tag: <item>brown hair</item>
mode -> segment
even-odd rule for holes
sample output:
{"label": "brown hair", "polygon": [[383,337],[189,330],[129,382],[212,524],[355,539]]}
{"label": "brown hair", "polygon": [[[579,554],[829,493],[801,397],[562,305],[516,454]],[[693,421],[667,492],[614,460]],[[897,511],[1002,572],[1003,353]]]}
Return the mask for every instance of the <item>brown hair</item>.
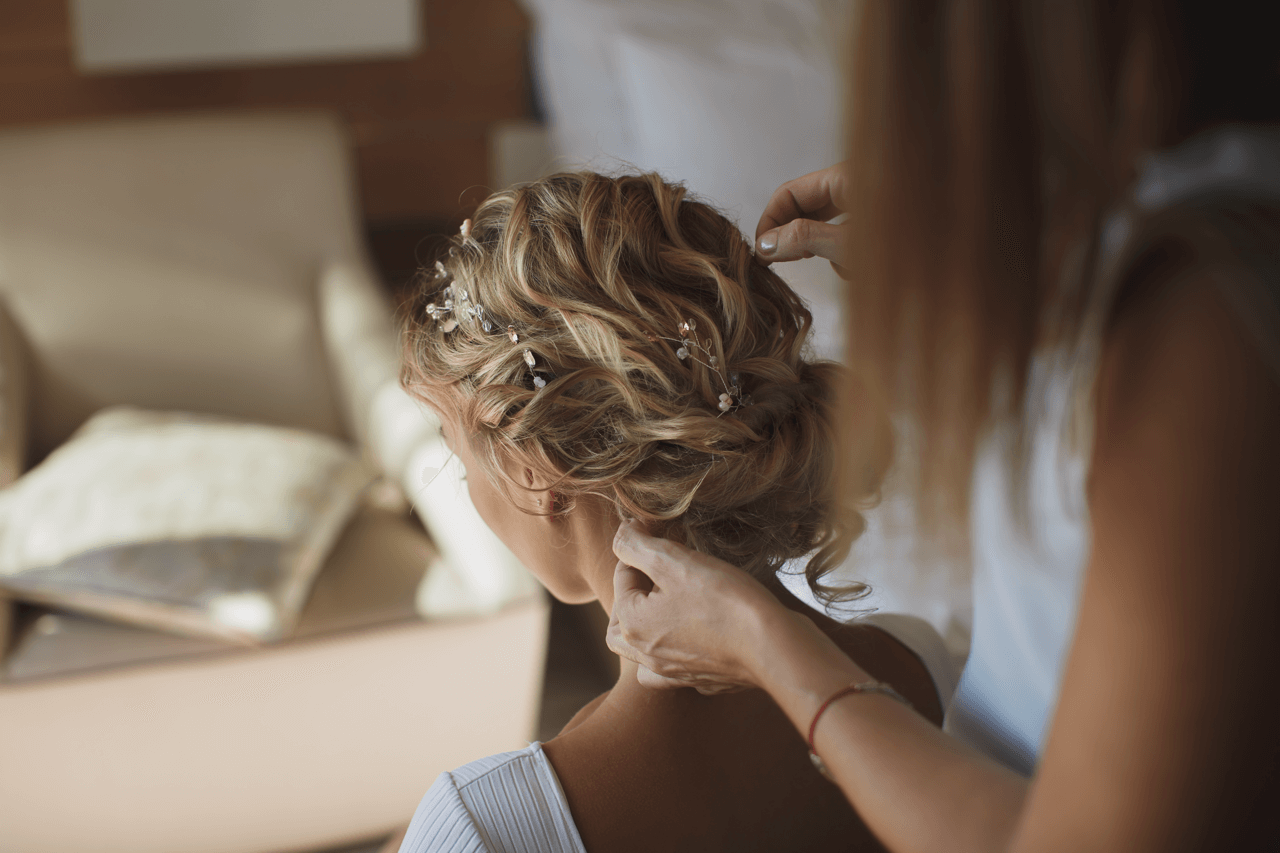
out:
{"label": "brown hair", "polygon": [[[735,224],[655,174],[614,177],[575,171],[491,195],[475,212],[468,234],[453,239],[436,272],[425,275],[406,313],[404,386],[429,404],[456,414],[475,455],[501,489],[528,488],[508,474],[512,461],[531,468],[568,500],[594,495],[614,502],[620,516],[643,520],[656,533],[727,561],[770,583],[782,562],[814,552],[805,572],[812,589],[828,598],[855,598],[863,589],[827,587],[820,579],[843,559],[863,523],[858,513],[839,511],[834,501],[834,393],[844,383],[839,366],[805,355],[812,317],[800,298],[772,271],[757,263]],[[452,287],[455,330],[431,319],[427,305],[441,305]],[[682,360],[680,323],[689,321],[702,348]],[[873,501],[883,464],[868,469],[858,501]],[[719,397],[731,385],[741,385],[740,405],[722,414]],[[863,410],[856,419],[886,437],[884,416]],[[459,309],[458,292],[484,308],[480,316]],[[524,360],[526,349],[536,358],[534,370]]]}
{"label": "brown hair", "polygon": [[850,225],[854,283],[849,314],[851,357],[918,431],[920,465],[912,490],[921,519],[937,540],[964,537],[975,448],[987,429],[999,422],[1021,423],[1007,447],[1014,494],[1025,488],[1029,415],[1038,401],[1025,399],[1032,351],[1078,336],[1093,286],[1101,219],[1122,201],[1140,153],[1177,142],[1202,127],[1225,120],[1275,120],[1280,54],[1261,2],[1052,0],[924,0],[863,3],[856,28],[850,97]]}

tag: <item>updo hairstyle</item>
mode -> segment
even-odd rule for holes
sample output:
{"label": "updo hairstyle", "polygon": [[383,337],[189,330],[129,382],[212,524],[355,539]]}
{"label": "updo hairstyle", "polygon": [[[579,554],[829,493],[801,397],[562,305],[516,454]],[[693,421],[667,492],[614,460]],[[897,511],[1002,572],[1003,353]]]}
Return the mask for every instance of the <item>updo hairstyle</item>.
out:
{"label": "updo hairstyle", "polygon": [[[757,262],[735,224],[656,174],[609,177],[587,172],[562,173],[494,194],[477,208],[468,232],[454,237],[434,270],[423,271],[416,295],[405,308],[404,386],[432,407],[454,414],[480,464],[504,493],[531,488],[510,472],[528,467],[556,493],[558,513],[588,494],[613,502],[620,517],[641,520],[654,533],[732,563],[772,586],[783,562],[815,552],[805,571],[810,588],[828,600],[857,598],[862,585],[830,587],[820,579],[843,560],[863,525],[857,502],[836,502],[835,395],[843,380],[840,366],[805,355],[812,317],[802,300],[773,271]],[[874,500],[882,469],[874,468],[859,488],[862,505]],[[678,357],[686,321],[702,349]],[[732,409],[721,412],[721,396],[735,380],[742,390]],[[452,294],[453,311],[440,320],[439,309]]]}

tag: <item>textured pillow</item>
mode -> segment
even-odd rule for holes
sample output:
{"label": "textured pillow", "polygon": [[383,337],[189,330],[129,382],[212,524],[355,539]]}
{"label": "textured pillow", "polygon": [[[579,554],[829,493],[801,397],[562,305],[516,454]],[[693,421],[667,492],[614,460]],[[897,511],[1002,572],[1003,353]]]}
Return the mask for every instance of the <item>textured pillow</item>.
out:
{"label": "textured pillow", "polygon": [[272,640],[288,633],[328,552],[375,474],[339,441],[306,431],[231,422],[204,416],[115,408],[99,413],[47,459],[0,494],[0,592],[49,605],[181,633],[246,642]]}

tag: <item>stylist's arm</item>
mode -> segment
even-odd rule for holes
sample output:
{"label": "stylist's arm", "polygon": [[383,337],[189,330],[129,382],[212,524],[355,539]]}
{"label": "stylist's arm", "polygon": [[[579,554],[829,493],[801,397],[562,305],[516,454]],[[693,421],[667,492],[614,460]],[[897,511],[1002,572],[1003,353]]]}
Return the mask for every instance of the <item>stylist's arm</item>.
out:
{"label": "stylist's arm", "polygon": [[[783,607],[762,585],[731,566],[668,541],[648,536],[635,524],[623,524],[615,539],[615,600],[607,641],[615,652],[642,665],[640,680],[651,686],[694,686],[707,693],[745,685],[765,688],[801,732],[806,732],[822,701],[846,685],[871,679],[807,618]],[[866,694],[857,702],[835,702],[824,712],[814,735],[815,747],[837,783],[875,834],[893,851],[1001,850],[1009,846],[1026,790],[1026,780],[949,737],[911,709],[887,696]]]}

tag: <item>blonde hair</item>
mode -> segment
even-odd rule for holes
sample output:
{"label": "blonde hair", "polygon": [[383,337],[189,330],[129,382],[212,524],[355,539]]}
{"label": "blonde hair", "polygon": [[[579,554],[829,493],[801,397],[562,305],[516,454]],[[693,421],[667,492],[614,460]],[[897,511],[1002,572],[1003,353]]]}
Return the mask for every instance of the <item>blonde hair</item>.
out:
{"label": "blonde hair", "polygon": [[[559,174],[490,196],[475,213],[468,233],[453,238],[436,271],[426,273],[405,312],[404,386],[428,404],[456,415],[476,458],[506,495],[529,486],[510,475],[514,463],[531,469],[566,502],[589,495],[611,500],[620,516],[641,520],[655,533],[727,561],[771,584],[783,562],[815,552],[805,571],[811,589],[828,600],[857,598],[863,586],[829,586],[820,579],[843,560],[864,522],[856,509],[873,501],[887,458],[888,421],[881,415],[862,416],[885,448],[852,502],[835,503],[835,390],[846,382],[838,365],[806,356],[812,317],[803,302],[774,272],[756,262],[737,227],[710,206],[689,198],[684,188],[652,174],[611,177],[577,171]],[[449,285],[485,309],[481,318],[454,306],[455,329],[433,319],[426,306],[443,303]],[[677,356],[680,323],[692,320],[704,348],[685,360]],[[718,410],[719,398],[736,376],[746,400],[728,412]],[[526,348],[536,359],[535,370],[525,363]]]}

